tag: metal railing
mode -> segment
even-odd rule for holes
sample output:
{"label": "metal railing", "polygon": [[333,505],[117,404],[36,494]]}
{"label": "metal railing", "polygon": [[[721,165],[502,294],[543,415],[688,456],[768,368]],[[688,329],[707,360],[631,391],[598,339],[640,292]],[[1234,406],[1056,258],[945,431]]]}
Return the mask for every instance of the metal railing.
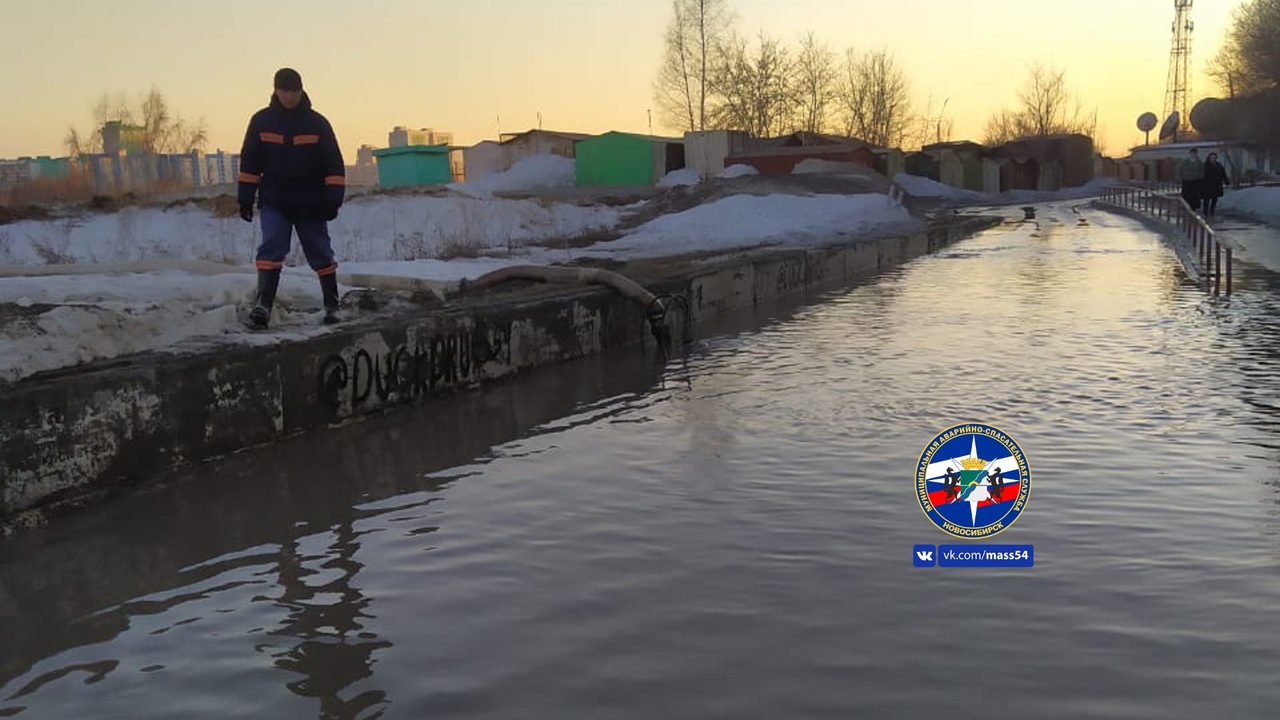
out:
{"label": "metal railing", "polygon": [[1192,268],[1203,281],[1204,287],[1215,295],[1221,294],[1225,280],[1225,294],[1230,295],[1232,291],[1234,244],[1224,238],[1220,238],[1188,204],[1180,195],[1124,185],[1115,185],[1103,189],[1099,197],[1100,201],[1139,212],[1176,228],[1190,243],[1195,255],[1194,260],[1197,267]]}
{"label": "metal railing", "polygon": [[1163,194],[1174,194],[1181,192],[1181,184],[1179,181],[1157,180],[1129,180],[1121,182],[1126,186],[1140,188]]}

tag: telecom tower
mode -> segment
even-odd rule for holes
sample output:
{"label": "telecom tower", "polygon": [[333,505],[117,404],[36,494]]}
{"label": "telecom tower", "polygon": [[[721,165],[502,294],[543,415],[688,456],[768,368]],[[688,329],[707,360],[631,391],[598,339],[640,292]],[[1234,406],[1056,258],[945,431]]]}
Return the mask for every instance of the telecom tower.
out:
{"label": "telecom tower", "polygon": [[1165,116],[1169,117],[1173,112],[1178,112],[1178,130],[1189,126],[1188,102],[1191,90],[1191,80],[1190,67],[1192,31],[1195,25],[1191,19],[1192,0],[1174,0],[1175,18],[1172,27],[1172,42],[1170,55],[1165,103]]}

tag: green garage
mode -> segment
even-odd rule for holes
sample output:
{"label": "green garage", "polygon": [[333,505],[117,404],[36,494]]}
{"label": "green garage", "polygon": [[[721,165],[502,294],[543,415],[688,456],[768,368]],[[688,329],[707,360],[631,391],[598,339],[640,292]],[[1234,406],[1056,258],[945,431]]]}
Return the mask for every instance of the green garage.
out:
{"label": "green garage", "polygon": [[396,188],[429,185],[447,184],[453,181],[448,145],[408,145],[373,150],[377,165],[379,185],[384,188]]}
{"label": "green garage", "polygon": [[577,142],[575,164],[577,185],[594,187],[651,186],[668,173],[685,167],[683,139],[633,134],[613,131]]}

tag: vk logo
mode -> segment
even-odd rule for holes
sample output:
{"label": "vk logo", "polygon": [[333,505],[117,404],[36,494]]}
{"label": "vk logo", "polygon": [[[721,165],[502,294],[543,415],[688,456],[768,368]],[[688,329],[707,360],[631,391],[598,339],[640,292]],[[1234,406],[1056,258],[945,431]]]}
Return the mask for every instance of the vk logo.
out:
{"label": "vk logo", "polygon": [[935,545],[915,545],[914,550],[913,565],[916,567],[933,567],[936,565],[935,552]]}

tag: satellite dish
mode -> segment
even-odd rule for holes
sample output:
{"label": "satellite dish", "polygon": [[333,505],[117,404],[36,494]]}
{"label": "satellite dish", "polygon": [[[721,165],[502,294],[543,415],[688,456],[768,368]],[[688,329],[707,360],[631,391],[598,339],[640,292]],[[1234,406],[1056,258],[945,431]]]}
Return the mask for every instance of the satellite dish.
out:
{"label": "satellite dish", "polygon": [[1145,112],[1137,118],[1137,125],[1138,129],[1146,134],[1145,144],[1149,146],[1149,134],[1156,126],[1158,122],[1158,118],[1154,112]]}
{"label": "satellite dish", "polygon": [[1175,110],[1170,114],[1161,127],[1159,133],[1159,139],[1162,140],[1172,137],[1176,139],[1176,135],[1180,120],[1179,112]]}
{"label": "satellite dish", "polygon": [[1195,130],[1203,135],[1229,136],[1235,135],[1234,122],[1234,114],[1230,112],[1229,105],[1226,101],[1215,98],[1205,98],[1194,105],[1189,114],[1189,120],[1191,125]]}

